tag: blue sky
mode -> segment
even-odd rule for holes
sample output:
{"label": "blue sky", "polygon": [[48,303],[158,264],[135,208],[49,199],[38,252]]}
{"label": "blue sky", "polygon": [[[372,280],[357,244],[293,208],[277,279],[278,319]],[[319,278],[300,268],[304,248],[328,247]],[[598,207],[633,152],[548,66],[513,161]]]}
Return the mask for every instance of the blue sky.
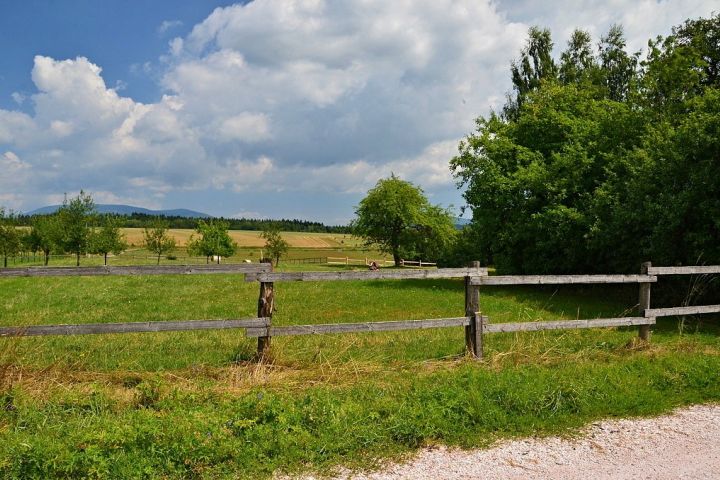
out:
{"label": "blue sky", "polygon": [[355,205],[376,181],[392,172],[421,186],[435,204],[462,206],[462,197],[447,167],[460,139],[472,130],[474,118],[500,106],[509,87],[508,66],[523,45],[529,25],[550,27],[559,51],[575,27],[586,29],[597,39],[613,23],[623,23],[631,50],[641,50],[652,35],[665,34],[686,18],[710,15],[716,3],[702,0],[515,1],[451,0],[380,1],[256,0],[245,5],[210,1],[4,1],[0,8],[0,205],[23,211],[61,200],[64,193],[91,192],[98,203],[125,203],[152,208],[189,208],[223,216],[294,217],[341,224],[352,218]]}

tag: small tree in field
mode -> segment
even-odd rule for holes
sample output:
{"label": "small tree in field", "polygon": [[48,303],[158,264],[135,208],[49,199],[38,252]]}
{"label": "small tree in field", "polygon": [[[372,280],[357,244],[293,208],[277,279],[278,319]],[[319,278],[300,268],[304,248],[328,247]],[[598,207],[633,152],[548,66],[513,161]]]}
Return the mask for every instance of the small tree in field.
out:
{"label": "small tree in field", "polygon": [[167,222],[157,218],[153,223],[151,227],[145,227],[143,234],[145,247],[150,251],[157,254],[157,264],[160,265],[160,260],[162,255],[170,252],[175,249],[176,243],[174,238],[169,235]]}
{"label": "small tree in field", "polygon": [[44,265],[47,266],[49,262],[51,252],[61,247],[62,232],[58,217],[57,215],[44,215],[42,216],[37,216],[33,218],[28,240],[32,250],[35,251],[40,250],[44,256]]}
{"label": "small tree in field", "polygon": [[80,258],[81,254],[86,253],[90,246],[92,231],[90,225],[93,220],[95,212],[95,205],[90,195],[87,195],[81,190],[79,195],[68,201],[66,197],[63,204],[58,211],[58,216],[62,230],[62,244],[65,251],[72,253],[76,255],[76,266],[80,266]]}
{"label": "small tree in field", "polygon": [[120,229],[118,220],[110,216],[106,216],[100,229],[93,235],[93,252],[104,255],[104,265],[107,265],[107,258],[109,253],[113,253],[114,255],[118,255],[127,248],[127,243]]}
{"label": "small tree in field", "polygon": [[206,264],[211,256],[217,256],[220,264],[220,257],[230,257],[237,251],[237,244],[231,238],[228,233],[229,223],[218,220],[211,220],[207,222],[200,220],[197,227],[196,232],[200,234],[200,238],[192,238],[188,244],[188,252],[193,255],[206,256]]}
{"label": "small tree in field", "polygon": [[421,189],[409,182],[404,181],[392,175],[389,179],[381,179],[360,203],[356,210],[357,218],[351,223],[355,234],[365,238],[367,245],[375,245],[383,252],[392,254],[396,266],[400,266],[402,256],[416,257],[420,256],[429,260],[437,259],[452,242],[456,234],[456,230],[449,212],[438,206],[431,205],[425,197]]}
{"label": "small tree in field", "polygon": [[287,252],[289,248],[289,244],[281,237],[278,226],[271,224],[262,231],[261,237],[266,240],[265,248],[267,251],[270,258],[275,260],[275,265],[278,266],[281,256]]}
{"label": "small tree in field", "polygon": [[19,251],[21,247],[21,236],[15,225],[15,216],[12,211],[6,212],[4,208],[0,207],[0,253],[3,257],[3,265],[6,269],[8,257],[16,255]]}

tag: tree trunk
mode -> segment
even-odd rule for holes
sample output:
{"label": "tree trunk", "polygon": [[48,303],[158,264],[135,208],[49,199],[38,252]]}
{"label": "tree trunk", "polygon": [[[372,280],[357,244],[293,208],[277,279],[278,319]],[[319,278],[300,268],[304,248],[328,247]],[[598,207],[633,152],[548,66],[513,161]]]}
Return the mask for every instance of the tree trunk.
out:
{"label": "tree trunk", "polygon": [[157,265],[161,264],[160,263],[161,253],[159,253],[157,259]]}
{"label": "tree trunk", "polygon": [[217,259],[217,263],[219,266],[220,262],[220,257],[218,254]]}
{"label": "tree trunk", "polygon": [[107,262],[108,254],[107,252],[105,253],[104,254],[104,265],[107,266]]}
{"label": "tree trunk", "polygon": [[45,256],[44,261],[44,266],[48,266],[49,262],[50,251],[48,250],[46,251],[44,251]]}
{"label": "tree trunk", "polygon": [[7,262],[7,256],[4,256],[4,268],[7,268],[8,263]]}
{"label": "tree trunk", "polygon": [[210,257],[208,256],[206,256],[206,264],[209,264],[209,261]]}
{"label": "tree trunk", "polygon": [[399,253],[397,249],[393,249],[393,257],[395,265],[395,267],[400,267],[401,265],[401,259]]}
{"label": "tree trunk", "polygon": [[76,266],[79,267],[80,265],[80,252],[76,252]]}

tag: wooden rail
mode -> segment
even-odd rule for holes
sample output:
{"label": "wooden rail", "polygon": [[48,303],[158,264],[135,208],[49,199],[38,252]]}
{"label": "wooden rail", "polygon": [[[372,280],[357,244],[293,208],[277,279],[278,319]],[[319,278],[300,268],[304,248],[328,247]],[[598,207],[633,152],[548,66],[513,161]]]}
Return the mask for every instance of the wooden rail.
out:
{"label": "wooden rail", "polygon": [[653,275],[676,275],[699,274],[716,274],[720,273],[720,265],[716,265],[712,266],[692,266],[670,267],[650,267],[648,270],[648,274]]}
{"label": "wooden rail", "polygon": [[487,323],[483,325],[483,331],[487,333],[518,332],[525,331],[534,331],[564,329],[579,329],[629,326],[652,325],[656,323],[655,318],[639,317],[625,317],[623,318],[595,319],[589,320],[571,320],[549,321],[510,323],[491,324]]}
{"label": "wooden rail", "polygon": [[62,276],[96,276],[119,275],[157,275],[180,274],[188,275],[205,274],[230,274],[234,273],[255,274],[272,271],[270,264],[258,263],[256,264],[186,265],[171,265],[111,266],[74,267],[33,267],[0,269],[0,277],[39,277]]}
{"label": "wooden rail", "polygon": [[651,317],[680,316],[685,315],[705,314],[712,313],[720,313],[720,305],[706,305],[702,306],[694,306],[680,307],[664,308],[648,309],[645,311],[645,315]]}
{"label": "wooden rail", "polygon": [[471,324],[471,317],[455,317],[451,318],[416,320],[390,321],[376,321],[357,323],[321,324],[278,326],[268,327],[264,333],[261,329],[255,329],[252,335],[248,332],[247,336],[278,336],[344,333],[371,332],[440,328],[464,326]]}
{"label": "wooden rail", "polygon": [[600,284],[623,283],[653,283],[657,282],[657,277],[646,275],[524,275],[520,276],[476,276],[471,279],[471,285],[528,285],[573,284]]}
{"label": "wooden rail", "polygon": [[454,268],[419,270],[394,270],[323,272],[281,272],[250,274],[246,275],[245,280],[250,281],[270,282],[285,281],[332,281],[365,280],[406,279],[425,279],[458,278],[469,276],[478,276],[487,275],[487,268]]}
{"label": "wooden rail", "polygon": [[60,325],[39,325],[4,327],[0,328],[0,337],[62,335],[104,334],[150,332],[182,331],[218,329],[229,329],[244,328],[253,333],[258,329],[266,329],[270,322],[269,318],[250,318],[248,319],[209,320],[195,320],[173,321],[111,323],[78,324]]}

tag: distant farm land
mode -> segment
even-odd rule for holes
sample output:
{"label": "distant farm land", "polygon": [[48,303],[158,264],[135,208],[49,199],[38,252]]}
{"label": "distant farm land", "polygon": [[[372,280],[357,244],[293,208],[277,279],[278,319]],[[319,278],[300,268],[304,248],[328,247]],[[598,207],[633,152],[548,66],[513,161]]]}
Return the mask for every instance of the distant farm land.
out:
{"label": "distant farm land", "polygon": [[[347,234],[294,232],[282,232],[282,237],[289,243],[291,247],[300,248],[333,249],[343,247],[356,247],[362,245],[362,240]],[[266,244],[259,231],[236,231],[228,232],[235,242],[241,247],[262,247]],[[189,229],[169,229],[170,234],[175,238],[178,247],[186,246],[190,238],[196,231]],[[141,245],[143,241],[143,228],[126,228],[122,230],[131,245]]]}

